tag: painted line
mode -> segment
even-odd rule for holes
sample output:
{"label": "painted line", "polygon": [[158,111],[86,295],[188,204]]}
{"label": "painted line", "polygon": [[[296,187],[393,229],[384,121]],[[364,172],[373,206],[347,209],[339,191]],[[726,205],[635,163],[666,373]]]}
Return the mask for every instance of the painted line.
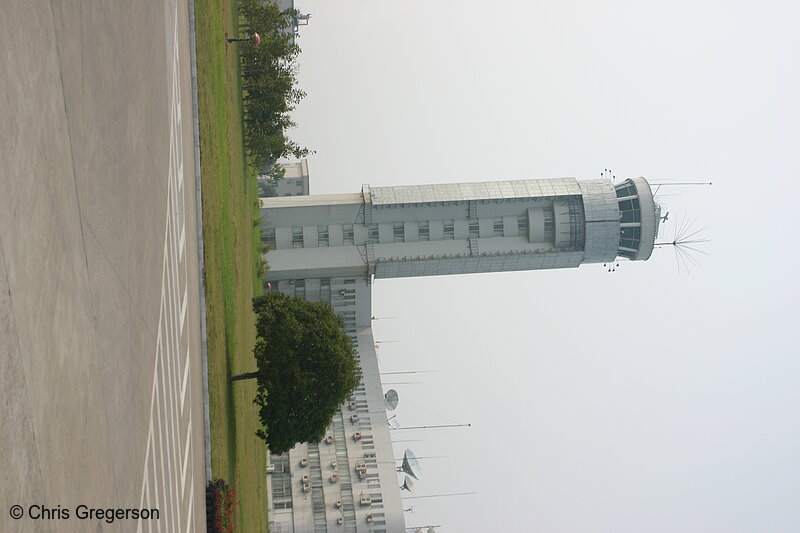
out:
{"label": "painted line", "polygon": [[186,215],[183,182],[183,167],[180,67],[177,9],[175,4],[174,11],[173,42],[171,68],[169,131],[169,160],[167,168],[167,189],[161,295],[153,374],[150,416],[144,462],[140,502],[161,510],[161,520],[137,523],[137,531],[195,531],[194,510],[194,472],[192,466],[192,388],[188,386],[193,355],[187,327],[188,307],[188,262],[186,256]]}

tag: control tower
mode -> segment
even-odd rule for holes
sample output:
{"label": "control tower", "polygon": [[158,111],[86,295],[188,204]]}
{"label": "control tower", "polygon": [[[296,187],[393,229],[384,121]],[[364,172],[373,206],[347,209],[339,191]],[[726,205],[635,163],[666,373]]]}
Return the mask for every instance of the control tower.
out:
{"label": "control tower", "polygon": [[266,289],[329,304],[343,319],[344,327],[353,344],[362,373],[361,384],[335,415],[321,443],[300,443],[284,455],[270,457],[268,492],[270,531],[288,533],[343,531],[354,533],[407,533],[401,490],[409,490],[409,479],[399,480],[389,425],[387,397],[381,379],[372,327],[371,292],[373,279],[577,267],[585,263],[605,263],[621,257],[645,261],[652,253],[661,213],[646,179],[632,178],[615,185],[611,180],[552,179],[484,182],[441,185],[378,187],[363,186],[361,193],[261,198],[262,241],[270,246]]}
{"label": "control tower", "polygon": [[606,263],[619,257],[645,261],[652,254],[660,216],[660,209],[645,178],[628,179],[616,185],[605,179],[579,180],[572,178],[484,182],[453,184],[377,187],[363,186],[361,193],[261,199],[264,243],[270,244],[268,280],[279,280],[365,275],[384,278],[579,267],[583,263]]}

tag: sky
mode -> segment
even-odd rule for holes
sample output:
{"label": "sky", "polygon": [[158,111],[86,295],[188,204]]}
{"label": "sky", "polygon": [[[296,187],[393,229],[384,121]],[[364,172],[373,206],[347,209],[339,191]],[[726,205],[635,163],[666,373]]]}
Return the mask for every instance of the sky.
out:
{"label": "sky", "polygon": [[425,458],[415,496],[472,491],[477,495],[405,500],[407,526],[438,525],[440,533],[513,531],[560,532],[787,532],[800,530],[800,340],[798,336],[797,216],[800,131],[800,4],[789,2],[533,2],[296,0],[296,6],[313,17],[300,33],[299,85],[308,94],[295,113],[294,139],[317,152],[309,158],[311,193],[358,192],[365,182],[373,186],[555,177],[595,178],[610,167],[618,180],[639,175],[655,181],[712,181],[712,187],[663,186],[658,199],[671,214],[661,237],[669,241],[685,216],[710,240],[687,274],[671,249],[656,250],[649,262],[624,262],[611,274],[599,264],[568,270],[377,280],[373,294],[374,316],[374,331],[380,346],[382,371],[435,370],[426,374],[387,376],[401,396],[396,418],[403,425],[472,423],[472,428],[396,432],[396,438],[422,440],[395,444],[398,458],[406,445]]}

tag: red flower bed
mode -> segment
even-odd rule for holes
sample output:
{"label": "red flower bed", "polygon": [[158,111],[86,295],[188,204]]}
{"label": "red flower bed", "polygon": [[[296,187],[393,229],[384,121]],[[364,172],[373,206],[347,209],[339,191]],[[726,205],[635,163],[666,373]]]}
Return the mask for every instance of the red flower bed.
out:
{"label": "red flower bed", "polygon": [[208,533],[230,533],[236,530],[235,519],[236,508],[238,504],[235,491],[231,490],[229,486],[224,480],[216,479],[209,483],[206,490],[207,528]]}

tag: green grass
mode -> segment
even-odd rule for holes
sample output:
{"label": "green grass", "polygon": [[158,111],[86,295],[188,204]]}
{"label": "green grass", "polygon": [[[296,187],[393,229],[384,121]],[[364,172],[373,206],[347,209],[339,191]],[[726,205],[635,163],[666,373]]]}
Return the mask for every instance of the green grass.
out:
{"label": "green grass", "polygon": [[198,0],[196,4],[196,23],[204,238],[211,435],[213,477],[224,478],[237,493],[239,504],[237,523],[239,531],[267,531],[266,447],[254,433],[260,426],[256,406],[252,403],[257,388],[254,381],[230,383],[230,375],[256,369],[252,349],[255,339],[254,315],[251,308],[251,298],[260,292],[260,282],[257,277],[259,234],[254,222],[258,215],[255,171],[246,164],[243,146],[241,94],[237,46],[225,44],[225,33],[236,34],[236,2],[217,0]]}

